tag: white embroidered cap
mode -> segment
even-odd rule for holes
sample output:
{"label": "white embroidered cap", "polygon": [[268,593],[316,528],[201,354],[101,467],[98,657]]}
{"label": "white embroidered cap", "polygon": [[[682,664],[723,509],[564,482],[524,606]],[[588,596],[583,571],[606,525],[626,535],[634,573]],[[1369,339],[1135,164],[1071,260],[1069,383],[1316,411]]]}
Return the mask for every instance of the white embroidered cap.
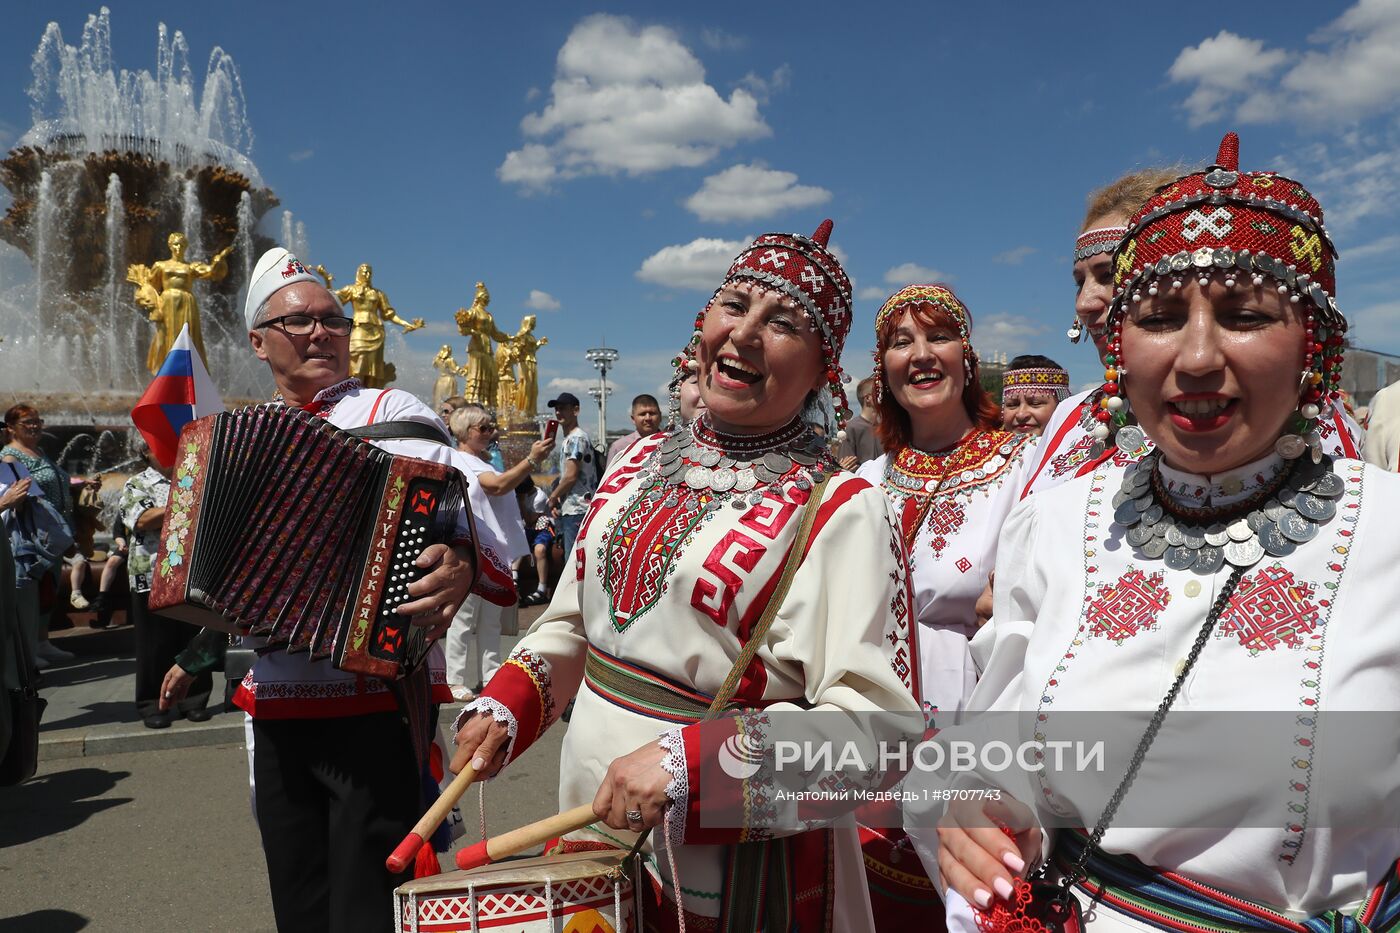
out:
{"label": "white embroidered cap", "polygon": [[301,282],[315,282],[322,285],[321,280],[304,266],[301,261],[285,248],[275,247],[262,254],[255,266],[245,303],[244,314],[248,329],[252,329],[258,309],[276,292],[284,287]]}

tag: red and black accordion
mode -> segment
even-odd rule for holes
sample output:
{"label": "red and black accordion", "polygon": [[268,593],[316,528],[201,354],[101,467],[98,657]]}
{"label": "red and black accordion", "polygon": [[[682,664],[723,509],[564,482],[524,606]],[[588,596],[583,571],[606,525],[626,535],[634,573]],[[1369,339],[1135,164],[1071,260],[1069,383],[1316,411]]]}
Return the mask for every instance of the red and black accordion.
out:
{"label": "red and black accordion", "polygon": [[149,600],[150,609],[174,618],[223,631],[266,638],[268,646],[330,659],[340,669],[393,679],[415,668],[429,648],[423,631],[393,609],[409,600],[407,586],[427,573],[413,564],[428,544],[452,541],[464,506],[464,486],[454,467],[388,453],[303,410],[277,405],[261,405],[198,419],[186,425],[181,434]]}

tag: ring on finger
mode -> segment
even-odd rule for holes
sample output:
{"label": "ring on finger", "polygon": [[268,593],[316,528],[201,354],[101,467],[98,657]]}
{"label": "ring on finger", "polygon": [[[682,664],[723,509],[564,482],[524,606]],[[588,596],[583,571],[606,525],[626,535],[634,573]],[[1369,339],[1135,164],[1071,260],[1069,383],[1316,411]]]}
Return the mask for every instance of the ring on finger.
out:
{"label": "ring on finger", "polygon": [[642,810],[638,809],[632,809],[626,811],[624,815],[629,824],[642,822],[643,818]]}

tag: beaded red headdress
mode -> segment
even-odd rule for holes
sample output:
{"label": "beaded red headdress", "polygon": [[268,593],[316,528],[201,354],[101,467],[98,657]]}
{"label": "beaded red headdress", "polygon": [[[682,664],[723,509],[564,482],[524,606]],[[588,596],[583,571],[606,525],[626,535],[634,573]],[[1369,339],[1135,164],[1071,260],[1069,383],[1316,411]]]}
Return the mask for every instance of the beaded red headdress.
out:
{"label": "beaded red headdress", "polygon": [[[1114,256],[1114,296],[1109,315],[1111,336],[1106,365],[1103,411],[1095,414],[1103,424],[1126,424],[1126,406],[1108,403],[1118,395],[1121,355],[1121,328],[1129,304],[1158,293],[1162,287],[1179,288],[1187,275],[1204,283],[1217,278],[1233,289],[1240,278],[1261,286],[1268,279],[1294,303],[1306,304],[1309,343],[1299,417],[1293,428],[1314,447],[1312,429],[1320,411],[1337,398],[1346,321],[1335,302],[1335,250],[1324,223],[1321,205],[1300,183],[1276,173],[1239,171],[1239,138],[1232,131],[1223,137],[1214,164],[1204,171],[1187,175],[1160,190],[1135,213]],[[1300,456],[1299,441],[1281,444],[1279,452]]]}
{"label": "beaded red headdress", "polygon": [[[790,233],[770,233],[760,236],[741,252],[732,263],[720,288],[735,281],[746,280],[786,296],[805,312],[820,335],[827,381],[838,429],[852,416],[843,387],[844,378],[839,359],[852,322],[851,284],[840,263],[827,247],[834,223],[828,219],[823,221],[811,237]],[[691,344],[697,343],[704,316],[710,307],[709,302],[696,319],[696,335]],[[679,372],[686,362],[679,356],[675,361]]]}

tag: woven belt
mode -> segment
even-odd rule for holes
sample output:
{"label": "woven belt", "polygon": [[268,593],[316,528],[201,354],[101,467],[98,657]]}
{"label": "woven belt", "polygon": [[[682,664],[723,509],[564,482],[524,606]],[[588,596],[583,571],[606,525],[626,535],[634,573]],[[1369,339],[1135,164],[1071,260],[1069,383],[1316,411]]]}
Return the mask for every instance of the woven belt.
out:
{"label": "woven belt", "polygon": [[[1089,876],[1078,887],[1101,904],[1138,919],[1154,929],[1174,931],[1193,930],[1227,933],[1274,933],[1376,933],[1400,929],[1400,876],[1394,863],[1359,908],[1348,915],[1333,910],[1305,920],[1295,920],[1268,907],[1190,880],[1176,873],[1154,869],[1129,856],[1114,855],[1098,851],[1085,866]],[[1066,831],[1054,854],[1062,868],[1072,863],[1085,843],[1084,834]]]}
{"label": "woven belt", "polygon": [[704,718],[713,697],[675,682],[643,667],[617,658],[589,644],[585,661],[584,680],[594,692],[613,704],[651,718],[684,725],[694,724]]}

